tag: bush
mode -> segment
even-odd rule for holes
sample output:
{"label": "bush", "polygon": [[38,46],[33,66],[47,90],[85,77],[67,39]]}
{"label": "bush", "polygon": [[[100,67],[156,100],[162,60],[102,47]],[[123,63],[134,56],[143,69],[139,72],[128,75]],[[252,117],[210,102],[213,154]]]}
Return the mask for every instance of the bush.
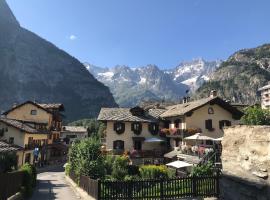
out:
{"label": "bush", "polygon": [[37,186],[36,185],[36,177],[37,175],[35,167],[27,163],[22,166],[20,170],[24,172],[23,183],[23,193],[24,197],[30,197],[32,195],[33,191],[33,187]]}
{"label": "bush", "polygon": [[66,175],[70,175],[71,170],[71,166],[68,162],[65,166],[65,173]]}
{"label": "bush", "polygon": [[101,145],[99,139],[98,139],[94,137],[93,138],[89,138],[84,140],[73,143],[71,148],[69,152],[69,156],[70,170],[74,171],[76,176],[78,177],[81,175],[89,176],[89,177],[94,179],[103,178],[105,174],[104,163],[105,160],[101,152]]}
{"label": "bush", "polygon": [[142,179],[164,179],[169,177],[169,173],[167,167],[163,165],[159,166],[153,165],[143,165],[145,166],[141,166],[139,170],[140,171],[140,175]]}
{"label": "bush", "polygon": [[128,170],[129,158],[125,156],[118,156],[113,163],[112,172],[112,178],[118,180],[124,180],[127,175],[128,177]]}
{"label": "bush", "polygon": [[193,167],[193,168],[191,172],[191,176],[210,176],[214,174],[213,165],[213,163],[211,162],[207,162],[209,163],[199,166]]}
{"label": "bush", "polygon": [[245,110],[245,114],[242,118],[241,120],[243,124],[248,125],[270,125],[270,114],[269,110],[263,109],[260,107],[256,106],[254,107],[250,107]]}
{"label": "bush", "polygon": [[112,173],[114,161],[115,161],[116,157],[117,157],[119,156],[107,155],[105,158],[105,171],[106,175],[111,175]]}

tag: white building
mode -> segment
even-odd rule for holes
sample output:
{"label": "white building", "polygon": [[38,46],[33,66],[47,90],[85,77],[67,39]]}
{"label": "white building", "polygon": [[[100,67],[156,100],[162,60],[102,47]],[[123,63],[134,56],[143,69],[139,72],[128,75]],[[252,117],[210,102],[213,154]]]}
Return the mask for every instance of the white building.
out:
{"label": "white building", "polygon": [[269,109],[270,107],[270,82],[268,82],[268,85],[266,85],[258,90],[261,92],[261,107],[264,109]]}
{"label": "white building", "polygon": [[67,144],[73,144],[71,143],[78,139],[79,140],[81,140],[88,137],[88,134],[87,129],[81,126],[63,126],[63,130],[61,132],[60,137],[62,141],[63,141]]}

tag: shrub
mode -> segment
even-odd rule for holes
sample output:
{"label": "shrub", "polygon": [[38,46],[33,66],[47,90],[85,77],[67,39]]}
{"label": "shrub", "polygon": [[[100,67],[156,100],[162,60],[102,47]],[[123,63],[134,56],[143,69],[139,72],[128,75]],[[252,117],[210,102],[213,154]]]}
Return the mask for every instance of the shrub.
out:
{"label": "shrub", "polygon": [[124,156],[117,156],[113,164],[112,171],[112,178],[118,180],[124,180],[125,178],[128,174],[128,167],[129,161],[128,157]]}
{"label": "shrub", "polygon": [[115,160],[117,156],[109,155],[108,154],[105,158],[105,171],[106,175],[110,175],[112,174],[113,166]]}
{"label": "shrub", "polygon": [[139,167],[135,165],[128,165],[128,174],[132,176],[139,175]]}
{"label": "shrub", "polygon": [[23,185],[23,194],[25,197],[29,197],[31,196],[33,191],[33,187],[35,187],[36,183],[36,175],[37,175],[35,167],[27,163],[23,165],[20,170],[24,172],[23,182],[22,187]]}
{"label": "shrub", "polygon": [[100,178],[104,177],[105,173],[104,166],[104,158],[101,152],[101,147],[100,140],[94,137],[93,138],[89,138],[84,140],[73,143],[71,148],[69,152],[69,156],[70,170],[74,171],[76,176],[78,177],[82,175],[88,176],[94,179]]}
{"label": "shrub", "polygon": [[193,168],[191,172],[191,176],[209,176],[214,174],[213,165],[213,163],[211,162],[209,162],[206,164],[194,167]]}
{"label": "shrub", "polygon": [[71,170],[71,166],[70,163],[67,163],[65,166],[65,173],[66,175],[70,175]]}
{"label": "shrub", "polygon": [[169,173],[167,167],[163,165],[159,166],[153,165],[143,165],[145,166],[141,166],[139,170],[140,171],[140,175],[142,179],[162,179],[167,178],[169,177]]}
{"label": "shrub", "polygon": [[261,107],[256,106],[254,107],[250,107],[245,110],[245,114],[242,118],[241,120],[243,124],[248,125],[270,125],[270,112],[267,110],[261,108]]}

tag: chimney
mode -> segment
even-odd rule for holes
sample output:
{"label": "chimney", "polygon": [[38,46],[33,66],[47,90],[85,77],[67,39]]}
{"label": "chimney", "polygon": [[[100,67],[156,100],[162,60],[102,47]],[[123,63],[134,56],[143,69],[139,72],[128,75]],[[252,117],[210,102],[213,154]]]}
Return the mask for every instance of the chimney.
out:
{"label": "chimney", "polygon": [[210,95],[211,98],[217,97],[217,91],[215,90],[211,90]]}
{"label": "chimney", "polygon": [[187,102],[187,99],[188,98],[184,97],[182,102],[183,104]]}

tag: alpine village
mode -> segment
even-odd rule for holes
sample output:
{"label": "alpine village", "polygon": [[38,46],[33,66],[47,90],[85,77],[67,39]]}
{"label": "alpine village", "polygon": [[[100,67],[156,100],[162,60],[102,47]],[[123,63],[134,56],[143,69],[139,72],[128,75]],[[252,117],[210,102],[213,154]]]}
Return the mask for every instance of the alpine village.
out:
{"label": "alpine village", "polygon": [[207,61],[201,58],[185,62],[172,69],[164,70],[154,65],[133,68],[126,66],[118,66],[110,68],[97,67],[88,63],[82,63],[51,43],[22,27],[11,10],[6,0],[0,0],[0,200],[17,199],[49,200],[55,199],[140,200],[194,199],[255,200],[270,200],[270,45],[266,44],[253,48],[238,50],[226,60]]}

